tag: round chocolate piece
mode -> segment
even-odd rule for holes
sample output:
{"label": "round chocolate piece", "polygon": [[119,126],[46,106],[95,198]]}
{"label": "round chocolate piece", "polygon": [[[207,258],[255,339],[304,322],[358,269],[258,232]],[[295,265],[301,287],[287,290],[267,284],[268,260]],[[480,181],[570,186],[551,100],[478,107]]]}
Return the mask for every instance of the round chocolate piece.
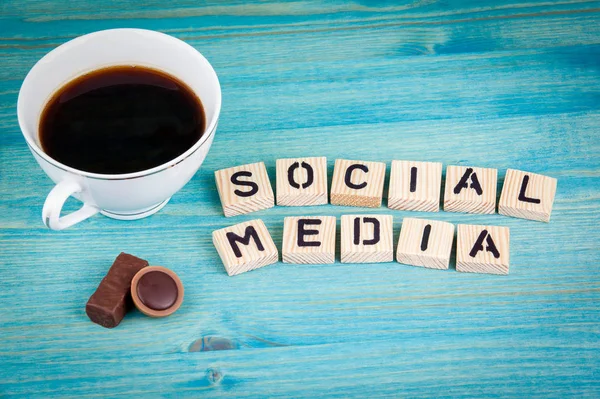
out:
{"label": "round chocolate piece", "polygon": [[175,312],[180,306],[183,300],[183,296],[184,292],[182,283],[176,274],[172,271],[166,268],[159,266],[149,266],[139,271],[134,277],[131,283],[131,293],[134,304],[142,313],[152,317],[162,317],[167,316]]}

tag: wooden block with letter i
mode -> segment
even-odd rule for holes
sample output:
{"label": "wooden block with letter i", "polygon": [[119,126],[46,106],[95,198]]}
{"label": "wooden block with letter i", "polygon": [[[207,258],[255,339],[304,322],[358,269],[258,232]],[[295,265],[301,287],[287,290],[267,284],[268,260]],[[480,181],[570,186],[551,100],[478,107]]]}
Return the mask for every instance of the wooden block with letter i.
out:
{"label": "wooden block with letter i", "polygon": [[239,215],[273,207],[274,205],[274,195],[265,166],[263,162],[259,162],[215,171],[215,177],[218,190],[224,213],[226,217]]}
{"label": "wooden block with letter i", "polygon": [[277,205],[282,206],[298,206],[319,205],[328,203],[327,190],[327,162],[325,157],[312,157],[310,158],[302,158],[280,159],[276,160],[276,187]]}
{"label": "wooden block with letter i", "polygon": [[336,218],[332,216],[315,216],[311,217],[285,217],[284,224],[282,252],[282,258],[284,263],[309,264],[327,264],[334,263],[335,259],[335,248]]}
{"label": "wooden block with letter i", "polygon": [[390,177],[388,201],[388,205],[389,209],[431,212],[439,212],[439,207],[441,186],[442,170],[442,163],[433,162],[401,161],[395,159],[392,163]]}
{"label": "wooden block with letter i", "polygon": [[465,225],[459,224],[457,230],[456,270],[460,272],[486,273],[493,274],[509,274],[510,231],[508,227],[472,225]]}
{"label": "wooden block with letter i", "polygon": [[501,214],[514,217],[538,221],[549,222],[552,210],[557,184],[557,179],[546,176],[511,169],[507,169],[506,176],[500,198],[498,211]]}
{"label": "wooden block with letter i", "polygon": [[396,260],[400,263],[430,268],[441,269],[448,269],[454,234],[454,225],[446,222],[420,219],[414,218],[403,218],[401,231],[398,243]]}
{"label": "wooden block with letter i", "polygon": [[393,261],[393,217],[390,215],[343,215],[341,218],[341,263],[370,263],[389,262]]}
{"label": "wooden block with letter i", "polygon": [[456,166],[448,166],[446,170],[446,181],[444,195],[444,211],[451,212],[460,212],[484,214],[491,214],[495,213],[496,201],[497,169]]}
{"label": "wooden block with letter i", "polygon": [[337,159],[335,162],[334,171],[331,188],[331,205],[340,205],[364,207],[377,207],[381,206],[386,166],[383,162],[373,162],[357,161]]}
{"label": "wooden block with letter i", "polygon": [[232,276],[278,262],[278,251],[267,229],[262,220],[257,219],[214,231],[212,235],[214,244],[222,260],[228,275]]}

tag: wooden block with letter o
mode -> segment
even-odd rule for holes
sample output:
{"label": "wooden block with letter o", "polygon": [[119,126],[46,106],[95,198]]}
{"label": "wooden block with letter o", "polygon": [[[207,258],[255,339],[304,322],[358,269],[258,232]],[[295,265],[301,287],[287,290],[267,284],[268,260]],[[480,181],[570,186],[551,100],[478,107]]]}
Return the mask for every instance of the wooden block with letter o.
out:
{"label": "wooden block with letter o", "polygon": [[510,169],[508,169],[506,175],[499,203],[499,213],[505,215],[520,218],[546,222],[549,222],[552,210],[557,184],[557,179],[537,174]]}
{"label": "wooden block with letter o", "polygon": [[370,263],[389,262],[393,261],[393,217],[390,215],[343,215],[341,218],[341,263]]}
{"label": "wooden block with letter o", "polygon": [[232,276],[278,262],[278,251],[265,225],[262,220],[257,219],[214,231],[212,235],[214,244],[222,260],[228,275]]}
{"label": "wooden block with letter o", "polygon": [[438,212],[440,199],[442,171],[442,163],[433,162],[400,161],[395,159],[392,163],[390,177],[388,201],[388,205],[389,209],[431,212]]}
{"label": "wooden block with letter o", "polygon": [[386,167],[385,163],[379,162],[373,162],[357,161],[337,159],[335,163],[331,189],[331,205],[340,205],[364,207],[377,207],[381,206]]}
{"label": "wooden block with letter o", "polygon": [[334,263],[335,259],[335,248],[336,218],[332,216],[314,216],[310,217],[285,217],[284,224],[282,252],[282,258],[284,263],[309,264],[327,264]]}
{"label": "wooden block with letter o", "polygon": [[484,214],[491,214],[495,213],[497,184],[497,169],[456,166],[448,166],[446,170],[446,180],[444,196],[444,211],[451,212],[460,212]]}
{"label": "wooden block with letter o", "polygon": [[397,250],[397,261],[404,264],[439,269],[448,269],[454,234],[454,225],[446,222],[412,218],[403,218],[402,225]]}
{"label": "wooden block with letter o", "polygon": [[456,270],[460,272],[486,273],[493,274],[509,274],[510,242],[510,232],[509,227],[472,225],[467,225],[459,224],[457,230]]}
{"label": "wooden block with letter o", "polygon": [[263,162],[259,162],[215,171],[215,178],[224,213],[226,217],[239,215],[273,207],[274,205],[274,195],[265,166]]}
{"label": "wooden block with letter o", "polygon": [[298,206],[319,205],[328,203],[327,190],[327,162],[325,157],[313,157],[307,158],[278,159],[276,162],[276,187],[277,205],[282,206]]}

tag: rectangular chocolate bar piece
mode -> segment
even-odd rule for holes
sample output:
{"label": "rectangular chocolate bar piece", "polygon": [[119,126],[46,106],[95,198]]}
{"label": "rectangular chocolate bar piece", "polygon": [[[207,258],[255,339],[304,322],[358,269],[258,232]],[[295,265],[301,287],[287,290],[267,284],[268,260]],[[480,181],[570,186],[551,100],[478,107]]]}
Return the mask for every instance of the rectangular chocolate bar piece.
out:
{"label": "rectangular chocolate bar piece", "polygon": [[107,328],[114,328],[119,324],[132,304],[130,292],[130,288],[131,282],[136,273],[148,265],[147,261],[122,252],[120,253],[92,296],[89,299],[86,305],[86,312],[91,321]]}

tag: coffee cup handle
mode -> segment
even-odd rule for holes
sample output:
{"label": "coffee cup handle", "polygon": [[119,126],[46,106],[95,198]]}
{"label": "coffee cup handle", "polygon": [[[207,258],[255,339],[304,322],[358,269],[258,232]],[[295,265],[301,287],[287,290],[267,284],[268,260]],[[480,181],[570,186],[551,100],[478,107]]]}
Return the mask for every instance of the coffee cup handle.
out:
{"label": "coffee cup handle", "polygon": [[42,218],[45,225],[52,230],[63,230],[92,216],[101,211],[97,207],[86,203],[78,210],[62,217],[60,215],[64,204],[71,195],[82,191],[80,184],[72,180],[63,180],[56,185],[49,193],[44,204],[42,212]]}

